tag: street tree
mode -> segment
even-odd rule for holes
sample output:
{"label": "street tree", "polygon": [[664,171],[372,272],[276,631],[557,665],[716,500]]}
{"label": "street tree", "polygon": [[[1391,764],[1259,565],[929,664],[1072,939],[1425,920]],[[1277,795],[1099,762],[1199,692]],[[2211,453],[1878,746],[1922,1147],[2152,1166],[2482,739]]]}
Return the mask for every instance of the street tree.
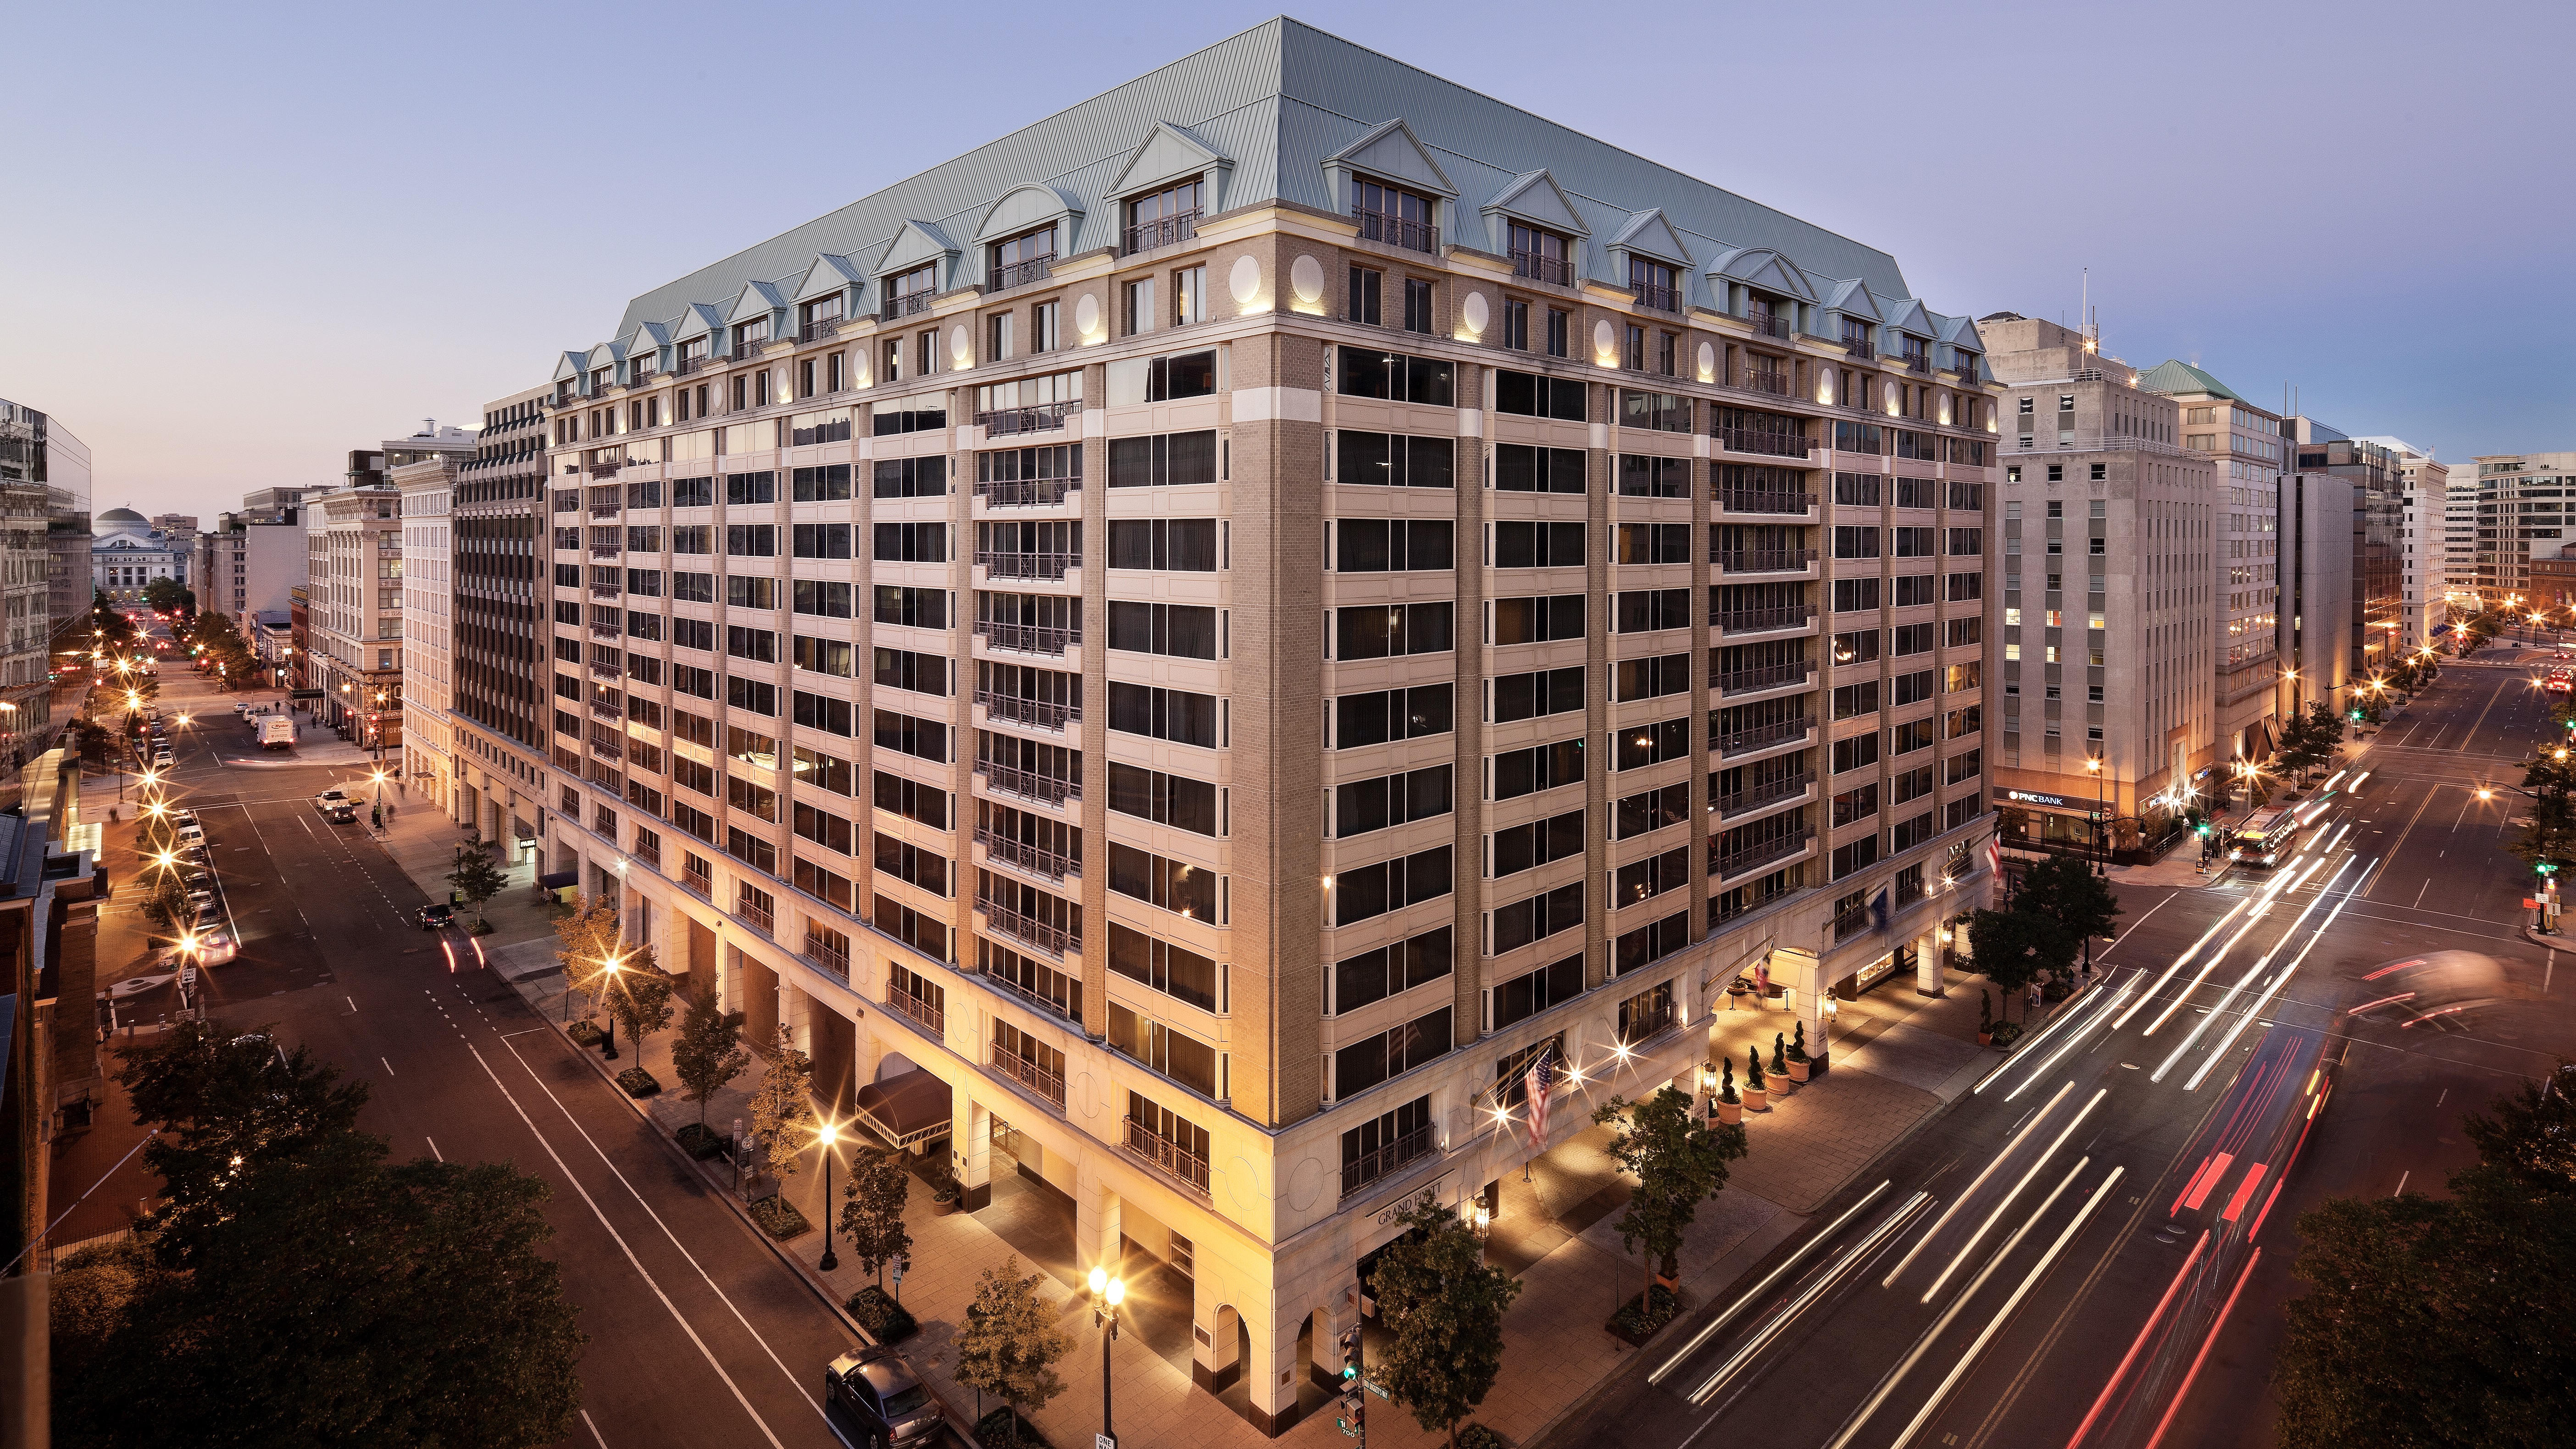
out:
{"label": "street tree", "polygon": [[812,1069],[810,1057],[795,1047],[789,1030],[781,1024],[763,1051],[768,1063],[760,1086],[750,1099],[754,1130],[767,1154],[768,1170],[781,1179],[799,1172],[801,1150],[811,1139],[816,1119],[811,1099]]}
{"label": "street tree", "polygon": [[617,972],[606,975],[602,1007],[616,1025],[624,1029],[630,1040],[640,1046],[646,1035],[669,1027],[674,1015],[675,980],[660,970],[652,947],[646,945],[626,955]]}
{"label": "street tree", "polygon": [[460,901],[476,911],[478,923],[484,921],[482,907],[508,885],[508,875],[492,860],[477,835],[455,849],[451,868],[446,877]]}
{"label": "street tree", "polygon": [[163,577],[151,580],[143,590],[144,603],[157,613],[175,614],[180,611],[186,590],[180,582],[174,579]]}
{"label": "street tree", "polygon": [[192,918],[187,906],[185,895],[176,874],[163,869],[155,875],[141,907],[143,914],[162,934],[175,936],[183,924]]}
{"label": "street tree", "polygon": [[672,1048],[674,1069],[683,1088],[683,1098],[700,1106],[699,1126],[705,1126],[708,1101],[749,1067],[751,1057],[738,1040],[745,1014],[720,1010],[713,989],[702,989],[690,1004]]}
{"label": "street tree", "polygon": [[1003,1399],[1013,1410],[1009,1442],[1017,1443],[1017,1420],[1030,1409],[1040,1408],[1064,1391],[1065,1385],[1052,1367],[1071,1350],[1072,1338],[1057,1324],[1055,1312],[1035,1290],[1043,1275],[1020,1276],[1020,1260],[1013,1253],[999,1269],[986,1266],[956,1336],[954,1378],[962,1386]]}
{"label": "street tree", "polygon": [[1691,1108],[1690,1098],[1667,1085],[1635,1104],[1615,1096],[1592,1113],[1594,1123],[1618,1128],[1604,1149],[1613,1162],[1639,1180],[1617,1227],[1624,1247],[1640,1247],[1648,1269],[1640,1314],[1651,1313],[1653,1282],[1658,1264],[1666,1276],[1675,1276],[1677,1251],[1700,1203],[1725,1185],[1729,1162],[1744,1155],[1748,1145],[1741,1125],[1710,1127]]}
{"label": "street tree", "polygon": [[881,1289],[885,1267],[908,1256],[913,1245],[904,1218],[911,1176],[892,1152],[861,1153],[851,1164],[839,1224],[863,1272],[873,1275]]}
{"label": "street tree", "polygon": [[1376,1380],[1393,1400],[1405,1404],[1423,1430],[1443,1432],[1454,1449],[1458,1424],[1482,1403],[1502,1368],[1504,1315],[1525,1284],[1484,1260],[1482,1240],[1452,1211],[1427,1192],[1397,1215],[1403,1231],[1380,1258],[1372,1287],[1382,1320],[1393,1332],[1393,1344],[1377,1358]]}
{"label": "street tree", "polygon": [[2506,846],[2514,855],[2535,867],[2546,865],[2562,871],[2576,864],[2576,758],[2560,759],[2561,749],[2551,748],[2524,762],[2523,791],[2531,801],[2521,834]]}
{"label": "street tree", "polygon": [[2091,938],[2112,936],[2121,908],[2106,879],[2081,858],[2052,857],[2029,868],[2011,907],[2052,921],[2088,950]]}
{"label": "street tree", "polygon": [[173,1267],[188,1267],[211,1231],[232,1212],[231,1198],[243,1174],[267,1163],[294,1160],[329,1138],[352,1131],[369,1094],[364,1083],[341,1083],[337,1071],[313,1061],[303,1047],[287,1053],[265,1026],[245,1032],[183,1019],[155,1045],[130,1051],[119,1074],[136,1120],[157,1130],[144,1151],[145,1163],[161,1177],[163,1205],[155,1215],[161,1257]]}
{"label": "street tree", "polygon": [[2018,909],[2000,911],[1977,909],[1970,920],[1969,930],[1972,958],[1979,972],[1992,982],[2002,995],[2003,1019],[2009,1020],[2009,1009],[2014,996],[2028,986],[2042,970],[2061,969],[2075,958],[2078,939],[2055,919],[2035,912]]}
{"label": "street tree", "polygon": [[2576,1194],[2576,1103],[2569,1094],[2576,1091],[2576,1064],[2562,1058],[2555,1070],[2538,1082],[2526,1082],[2514,1093],[2496,1100],[2491,1106],[2494,1116],[2474,1112],[2463,1119],[2464,1133],[2477,1148],[2482,1162],[2535,1193]]}

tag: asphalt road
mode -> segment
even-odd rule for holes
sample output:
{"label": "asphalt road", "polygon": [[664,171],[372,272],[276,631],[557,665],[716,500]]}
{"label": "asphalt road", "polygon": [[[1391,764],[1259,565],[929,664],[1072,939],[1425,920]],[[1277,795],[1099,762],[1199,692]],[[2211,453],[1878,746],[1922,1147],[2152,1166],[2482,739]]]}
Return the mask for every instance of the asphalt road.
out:
{"label": "asphalt road", "polygon": [[1550,1445],[2103,1446],[2268,1444],[2274,1412],[2267,1384],[2296,1280],[2297,1215],[2328,1196],[2430,1190],[2474,1158],[2458,1120],[2576,1048],[2576,1015],[2554,983],[2555,954],[2522,938],[2529,869],[2503,851],[2519,770],[2545,721],[2540,695],[2522,668],[2457,666],[2394,721],[2335,789],[2300,801],[2318,811],[2306,855],[2272,872],[2231,872],[2204,889],[2122,889],[2126,935],[2102,954],[2108,980],[1998,1066],[1975,1093],[1927,1122],[1763,1261],[1636,1357],[1548,1438]]}
{"label": "asphalt road", "polygon": [[830,1447],[840,1440],[821,1410],[821,1369],[856,1340],[643,1123],[498,977],[477,968],[461,934],[464,969],[455,972],[412,914],[426,899],[371,838],[364,822],[333,826],[312,809],[309,797],[365,773],[262,757],[224,703],[194,698],[193,679],[165,676],[163,709],[193,708],[208,728],[181,741],[175,796],[195,809],[209,834],[242,941],[239,957],[211,972],[209,999],[217,1020],[239,1029],[267,1025],[372,1089],[363,1127],[390,1140],[394,1156],[506,1161],[553,1187],[546,1214],[556,1231],[545,1250],[559,1262],[583,1332],[582,1419],[569,1443],[598,1449],[717,1444]]}

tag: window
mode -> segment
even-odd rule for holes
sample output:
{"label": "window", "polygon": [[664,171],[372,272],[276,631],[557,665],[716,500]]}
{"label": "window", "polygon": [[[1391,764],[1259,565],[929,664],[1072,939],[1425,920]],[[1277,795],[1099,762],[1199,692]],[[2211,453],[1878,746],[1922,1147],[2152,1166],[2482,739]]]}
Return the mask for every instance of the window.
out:
{"label": "window", "polygon": [[1687,822],[1689,814],[1689,786],[1687,781],[1632,794],[1616,801],[1613,810],[1612,834],[1614,840],[1623,840]]}
{"label": "window", "polygon": [[1223,834],[1219,787],[1210,782],[1114,762],[1108,766],[1110,811],[1214,838]]}
{"label": "window", "polygon": [[1496,599],[1489,602],[1490,642],[1501,645],[1584,638],[1586,595],[1574,594]]}
{"label": "window", "polygon": [[1219,923],[1217,876],[1203,867],[1170,859],[1114,841],[1110,847],[1110,890],[1184,917],[1214,924]]}
{"label": "window", "polygon": [[882,772],[873,775],[872,802],[874,807],[937,829],[948,829],[948,793],[929,785]]}
{"label": "window", "polygon": [[[1449,733],[1453,730],[1454,685],[1443,683],[1400,689],[1342,696],[1332,702],[1333,747],[1350,748]],[[1111,729],[1119,729],[1119,690],[1143,687],[1111,683]]]}
{"label": "window", "polygon": [[1509,751],[1489,757],[1492,799],[1498,802],[1578,782],[1584,778],[1584,741],[1576,738]]}
{"label": "window", "polygon": [[1112,600],[1109,605],[1109,649],[1190,658],[1212,659],[1219,658],[1218,611],[1209,607]]}
{"label": "window", "polygon": [[[1689,944],[1686,910],[1620,935],[1612,945],[1611,975],[1622,976],[1680,950]],[[1658,1032],[1671,1017],[1671,983],[1666,983],[1620,1005],[1619,1037],[1623,1041],[1641,1040]]]}
{"label": "window", "polygon": [[1203,181],[1194,178],[1148,195],[1133,198],[1125,204],[1126,250],[1130,254],[1189,240],[1195,233],[1195,225],[1203,211]]}
{"label": "window", "polygon": [[1577,881],[1497,908],[1489,916],[1487,954],[1498,956],[1565,931],[1580,928],[1584,918],[1583,885]]}
{"label": "window", "polygon": [[1640,305],[1671,312],[1682,310],[1675,269],[1671,266],[1631,254],[1629,261],[1629,281]]}
{"label": "window", "polygon": [[1426,253],[1436,253],[1435,203],[1431,198],[1357,176],[1351,180],[1352,216],[1359,224],[1361,238]]}
{"label": "window", "polygon": [[[1344,519],[1333,522],[1331,536],[1335,545],[1331,566],[1338,572],[1395,572],[1449,570],[1455,568],[1454,524],[1449,521]],[[1580,523],[1571,525],[1578,533],[1576,551],[1578,559]]]}
{"label": "window", "polygon": [[1556,285],[1573,285],[1573,244],[1564,236],[1514,220],[1507,224],[1507,247],[1516,275]]}
{"label": "window", "polygon": [[1689,545],[1691,526],[1686,524],[1639,524],[1624,523],[1617,525],[1612,562],[1622,565],[1682,564],[1690,562]]}
{"label": "window", "polygon": [[1452,1008],[1445,1005],[1432,1012],[1334,1052],[1334,1091],[1337,1098],[1353,1095],[1444,1055],[1452,1048]]}
{"label": "window", "polygon": [[1030,310],[1030,352],[1035,353],[1046,353],[1058,350],[1062,347],[1059,325],[1059,303],[1050,301],[1038,304]]}
{"label": "window", "polygon": [[1432,1150],[1434,1121],[1430,1098],[1425,1095],[1342,1133],[1341,1192],[1345,1197],[1395,1172]]}
{"label": "window", "polygon": [[1434,329],[1433,306],[1433,282],[1408,278],[1404,282],[1404,306],[1403,331],[1429,335]]}
{"label": "window", "polygon": [[1448,814],[1452,810],[1451,766],[1439,765],[1409,772],[1341,784],[1334,789],[1332,838],[1342,839]]}
{"label": "window", "polygon": [[[1492,1005],[1493,1028],[1498,1031],[1581,995],[1583,958],[1577,954],[1498,984],[1493,990]],[[1524,1060],[1499,1073],[1496,1081],[1507,1084],[1506,1094],[1521,1090],[1530,1061]]]}
{"label": "window", "polygon": [[1046,277],[1057,252],[1057,227],[1051,224],[994,244],[990,249],[990,288],[997,292],[1041,280]]}
{"label": "window", "polygon": [[1442,846],[1408,856],[1343,871],[1329,882],[1336,927],[1353,924],[1411,905],[1446,897],[1452,890],[1452,847]]}
{"label": "window", "polygon": [[1561,358],[1568,357],[1569,314],[1562,309],[1549,308],[1546,317],[1546,355]]}
{"label": "window", "polygon": [[1690,460],[1686,458],[1623,454],[1618,458],[1617,491],[1620,496],[1633,497],[1683,498],[1690,497]]}
{"label": "window", "polygon": [[1586,847],[1585,811],[1579,808],[1549,818],[1497,831],[1490,837],[1490,877],[1500,879],[1559,860],[1581,856]]}
{"label": "window", "polygon": [[1217,354],[1213,348],[1199,351],[1148,358],[1132,358],[1110,363],[1107,368],[1107,403],[1114,406],[1216,395],[1217,387]]}
{"label": "window", "polygon": [[879,561],[940,563],[946,561],[946,525],[939,523],[878,523],[873,526],[873,559]]}
{"label": "window", "polygon": [[[1447,652],[1453,650],[1454,603],[1439,603],[1341,608],[1326,612],[1333,629],[1331,658],[1347,661]],[[1114,612],[1120,605],[1113,603],[1113,635],[1115,628]]]}
{"label": "window", "polygon": [[845,523],[820,524],[799,524],[791,525],[792,556],[799,558],[845,559],[851,558],[851,525]]}
{"label": "window", "polygon": [[1500,491],[1538,492],[1580,495],[1586,491],[1586,452],[1581,449],[1550,448],[1498,443],[1494,448],[1494,487]]}
{"label": "window", "polygon": [[920,266],[884,279],[883,286],[884,303],[881,320],[890,321],[929,310],[936,288],[936,262]]}
{"label": "window", "polygon": [[1154,301],[1155,281],[1151,277],[1126,282],[1122,288],[1122,335],[1134,336],[1154,329]]}
{"label": "window", "polygon": [[1685,652],[1652,658],[1623,660],[1614,663],[1614,700],[1622,703],[1689,692],[1691,656]]}
{"label": "window", "polygon": [[1146,569],[1163,571],[1214,572],[1218,566],[1217,547],[1218,525],[1215,519],[1120,519],[1109,522],[1109,567],[1116,569]]}
{"label": "window", "polygon": [[1210,748],[1220,747],[1218,718],[1220,711],[1217,697],[1183,690],[1159,688],[1113,680],[1109,685],[1109,728],[1114,731]]}
{"label": "window", "polygon": [[1529,350],[1529,305],[1524,299],[1508,298],[1503,302],[1502,329],[1502,345],[1508,349],[1525,352]]}
{"label": "window", "polygon": [[1173,290],[1173,326],[1183,326],[1207,320],[1206,283],[1206,269],[1204,264],[1178,270],[1172,274]]}
{"label": "window", "polygon": [[1582,710],[1585,706],[1585,667],[1573,666],[1564,668],[1501,676],[1490,680],[1493,722],[1502,723]]}
{"label": "window", "polygon": [[1213,959],[1113,921],[1110,925],[1110,970],[1207,1012],[1220,1011],[1219,967]]}
{"label": "window", "polygon": [[1345,344],[1336,349],[1335,389],[1343,395],[1390,399],[1444,407],[1453,405],[1453,365],[1444,360],[1411,356]]}
{"label": "window", "polygon": [[1376,326],[1380,321],[1382,289],[1384,274],[1376,269],[1353,266],[1349,268],[1346,298],[1346,316],[1348,320]]}
{"label": "window", "polygon": [[[1586,525],[1580,521],[1548,522],[1503,521],[1493,524],[1489,568],[1500,569],[1583,566],[1586,558],[1585,549]],[[1340,526],[1346,530],[1353,525],[1347,521]],[[1393,526],[1400,529],[1406,525],[1399,523]]]}
{"label": "window", "polygon": [[[852,618],[852,586],[848,583],[798,579],[793,581],[793,610],[798,613],[824,617]],[[880,620],[886,622],[916,622],[908,619]],[[941,624],[926,627],[945,627]]]}
{"label": "window", "polygon": [[942,697],[948,696],[948,660],[943,656],[878,646],[873,649],[873,681],[877,686]]}

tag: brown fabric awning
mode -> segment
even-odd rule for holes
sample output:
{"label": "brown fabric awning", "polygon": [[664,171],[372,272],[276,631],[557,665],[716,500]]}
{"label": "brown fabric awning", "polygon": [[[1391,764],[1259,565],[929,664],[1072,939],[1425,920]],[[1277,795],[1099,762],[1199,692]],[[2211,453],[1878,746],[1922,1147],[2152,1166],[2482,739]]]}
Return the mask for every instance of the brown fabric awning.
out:
{"label": "brown fabric awning", "polygon": [[882,1082],[860,1087],[856,1095],[855,1108],[860,1119],[894,1147],[909,1147],[947,1134],[951,1129],[953,1110],[952,1090],[948,1083],[926,1070],[919,1069]]}

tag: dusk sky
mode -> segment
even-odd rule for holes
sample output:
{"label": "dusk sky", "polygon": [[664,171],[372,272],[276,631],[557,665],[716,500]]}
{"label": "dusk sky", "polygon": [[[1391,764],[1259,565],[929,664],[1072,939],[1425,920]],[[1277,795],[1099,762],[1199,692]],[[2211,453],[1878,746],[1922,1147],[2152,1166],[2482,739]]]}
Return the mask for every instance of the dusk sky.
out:
{"label": "dusk sky", "polygon": [[[16,6],[0,107],[14,155],[0,216],[0,395],[55,415],[94,451],[97,505],[214,514],[257,487],[337,479],[346,450],[410,432],[426,417],[472,425],[486,400],[546,380],[559,350],[604,340],[630,297],[1268,18],[1266,8],[1135,1],[919,14],[852,5]],[[2560,5],[1738,6],[1610,13],[1561,4],[1398,7],[1328,0],[1290,12],[1316,26],[1891,252],[1933,309],[2076,319],[2087,266],[2108,351],[2142,366],[2182,356],[2269,407],[2295,384],[2306,412],[2351,433],[2398,435],[2448,461],[2479,453],[2576,447],[2570,372],[2532,349],[2576,330],[2564,67],[2576,8]]]}

